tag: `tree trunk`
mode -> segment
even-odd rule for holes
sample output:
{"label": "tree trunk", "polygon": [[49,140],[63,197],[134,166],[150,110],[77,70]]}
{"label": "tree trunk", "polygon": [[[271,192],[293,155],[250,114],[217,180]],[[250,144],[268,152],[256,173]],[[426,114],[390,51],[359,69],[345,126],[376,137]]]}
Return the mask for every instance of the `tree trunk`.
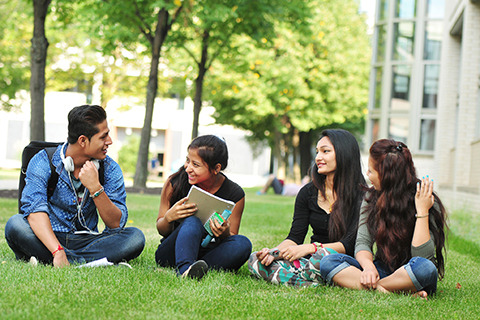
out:
{"label": "tree trunk", "polygon": [[149,148],[153,115],[154,104],[158,88],[158,70],[161,48],[166,38],[171,25],[172,24],[168,24],[169,14],[166,9],[162,8],[158,13],[157,22],[157,26],[154,39],[152,43],[152,54],[149,79],[147,87],[147,97],[145,114],[144,125],[141,132],[141,138],[134,179],[134,187],[141,188],[146,188],[146,183],[148,175],[148,162]]}
{"label": "tree trunk", "polygon": [[207,69],[206,65],[208,56],[208,49],[209,31],[205,30],[202,40],[202,54],[200,63],[198,65],[198,75],[195,81],[196,86],[195,90],[194,105],[194,115],[192,131],[192,139],[196,138],[198,135],[199,120],[199,116],[202,106],[202,100],[203,84],[205,76]]}
{"label": "tree trunk", "polygon": [[312,138],[313,134],[312,131],[307,132],[299,132],[299,139],[300,161],[300,169],[302,178],[306,175],[310,173],[309,171],[311,167],[313,159],[312,158],[311,147],[312,149]]}
{"label": "tree trunk", "polygon": [[291,145],[291,134],[292,133],[288,132],[282,135],[284,140],[283,147],[283,161],[285,168],[285,180],[287,180],[292,181],[293,177],[290,161]]}
{"label": "tree trunk", "polygon": [[273,151],[274,155],[277,160],[277,172],[273,172],[279,180],[280,179],[284,180],[286,177],[285,163],[284,160],[285,142],[283,138],[281,133],[277,130],[275,130],[274,135],[274,142]]}
{"label": "tree trunk", "polygon": [[295,183],[300,183],[302,178],[300,167],[300,160],[299,139],[299,132],[297,128],[294,128],[293,132],[292,143],[293,163],[293,171],[294,179]]}
{"label": "tree trunk", "polygon": [[31,41],[32,45],[31,50],[31,76],[30,83],[31,105],[30,134],[30,140],[45,140],[45,125],[44,114],[45,104],[44,100],[45,92],[45,71],[48,45],[49,45],[48,41],[45,35],[45,20],[51,0],[33,0],[34,12],[34,25],[33,36]]}

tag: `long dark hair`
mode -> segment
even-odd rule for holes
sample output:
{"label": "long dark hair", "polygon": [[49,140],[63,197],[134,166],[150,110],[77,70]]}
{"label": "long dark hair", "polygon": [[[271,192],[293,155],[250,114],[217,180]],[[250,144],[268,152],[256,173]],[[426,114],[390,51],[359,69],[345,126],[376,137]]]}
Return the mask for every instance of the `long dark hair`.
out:
{"label": "long dark hair", "polygon": [[[366,208],[368,214],[367,223],[368,230],[375,240],[377,248],[376,258],[385,263],[391,270],[395,270],[407,262],[411,257],[411,244],[416,221],[414,213],[416,212],[415,202],[416,184],[420,181],[417,177],[410,151],[404,143],[389,139],[384,139],[374,142],[370,149],[370,158],[373,163],[374,170],[378,172],[380,183],[380,191],[370,187],[366,200],[368,204]],[[430,229],[434,237],[436,252],[435,263],[441,279],[444,274],[444,259],[443,252],[445,245],[446,211],[438,196],[434,193],[435,204],[429,209]]]}
{"label": "long dark hair", "polygon": [[[328,137],[334,147],[336,159],[336,169],[333,184],[333,190],[337,198],[332,208],[329,221],[329,238],[331,242],[339,241],[345,234],[352,219],[358,219],[358,214],[363,194],[363,188],[366,184],[364,177],[362,173],[360,151],[357,140],[350,132],[342,129],[327,129],[322,132],[320,139],[324,137]],[[321,193],[324,198],[326,198],[325,189],[325,182],[326,176],[318,173],[318,169],[315,162],[314,162],[311,168],[311,177],[314,185]]]}
{"label": "long dark hair", "polygon": [[[209,170],[212,172],[215,168],[217,164],[221,164],[221,172],[228,166],[228,151],[226,143],[224,139],[215,135],[204,135],[196,138],[191,142],[187,149],[188,150],[197,150],[198,154],[201,158],[208,166]],[[172,206],[181,199],[186,196],[191,186],[188,180],[188,176],[183,165],[178,170],[178,171],[170,176],[170,180],[173,190],[170,199],[170,205]]]}

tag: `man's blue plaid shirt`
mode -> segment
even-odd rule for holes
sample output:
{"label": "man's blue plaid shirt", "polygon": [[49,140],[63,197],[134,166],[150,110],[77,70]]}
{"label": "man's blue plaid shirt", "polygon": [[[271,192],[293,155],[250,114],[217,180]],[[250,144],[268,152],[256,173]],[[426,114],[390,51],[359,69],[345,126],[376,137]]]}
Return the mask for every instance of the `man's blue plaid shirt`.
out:
{"label": "man's blue plaid shirt", "polygon": [[[61,149],[61,144],[53,155],[52,162],[59,176],[58,182],[50,201],[47,200],[47,187],[50,176],[50,166],[48,156],[45,150],[41,151],[32,158],[29,163],[26,174],[25,185],[21,199],[22,209],[25,219],[30,213],[39,212],[46,212],[49,216],[53,231],[71,233],[77,231],[78,222],[77,211],[77,199],[76,194],[70,182],[68,173],[64,168],[60,155]],[[107,156],[104,160],[104,186],[105,192],[110,199],[122,212],[122,217],[120,223],[121,228],[125,227],[128,216],[128,211],[126,205],[126,194],[122,171],[120,167],[114,160]],[[91,231],[98,231],[98,214],[94,201],[88,196],[90,192],[85,190],[86,199],[84,199],[82,207],[82,212],[85,219],[86,225]]]}

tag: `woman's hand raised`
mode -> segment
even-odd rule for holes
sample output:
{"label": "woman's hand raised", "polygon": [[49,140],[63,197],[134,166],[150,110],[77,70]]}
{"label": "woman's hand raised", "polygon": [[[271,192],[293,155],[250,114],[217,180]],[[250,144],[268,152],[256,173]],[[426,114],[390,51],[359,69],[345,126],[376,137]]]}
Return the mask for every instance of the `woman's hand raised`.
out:
{"label": "woman's hand raised", "polygon": [[426,178],[422,178],[422,181],[417,183],[417,189],[415,197],[415,205],[418,216],[428,215],[428,210],[432,207],[434,203],[433,188],[433,180],[430,180],[428,176]]}

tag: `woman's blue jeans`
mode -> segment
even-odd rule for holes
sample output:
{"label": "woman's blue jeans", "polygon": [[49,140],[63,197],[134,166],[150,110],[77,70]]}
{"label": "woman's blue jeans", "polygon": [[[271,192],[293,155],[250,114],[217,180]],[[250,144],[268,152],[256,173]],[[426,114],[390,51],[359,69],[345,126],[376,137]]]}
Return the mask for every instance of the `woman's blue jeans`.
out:
{"label": "woman's blue jeans", "polygon": [[[145,238],[143,232],[136,228],[130,227],[128,228],[105,229],[105,231],[99,234],[77,234],[71,233],[55,232],[57,239],[64,248],[69,262],[74,263],[83,263],[92,261],[106,257],[108,261],[116,263],[133,259],[140,255],[144,248],[145,244]],[[49,264],[53,262],[52,254],[37,237],[22,214],[16,214],[9,219],[5,227],[5,236],[8,244],[15,254],[17,259],[28,260],[31,256],[35,256],[41,263]]]}
{"label": "woman's blue jeans", "polygon": [[[435,293],[437,288],[438,271],[434,263],[427,259],[422,257],[413,257],[403,267],[407,272],[417,291],[424,290],[429,294]],[[343,254],[333,254],[325,257],[321,260],[320,267],[320,272],[323,279],[325,279],[328,284],[332,284],[333,277],[339,272],[348,267],[352,266],[358,268],[359,270],[363,270],[357,260],[350,256]],[[373,261],[381,279],[390,275],[395,271],[392,271],[383,263],[379,261]]]}
{"label": "woman's blue jeans", "polygon": [[246,262],[250,255],[252,249],[252,245],[249,239],[241,235],[234,235],[230,236],[225,239],[212,242],[205,248],[200,246],[203,239],[207,234],[204,227],[199,219],[194,216],[190,216],[183,221],[168,237],[163,239],[155,254],[155,259],[158,264],[165,267],[176,267],[179,274],[183,274],[196,260],[203,260],[208,264],[209,268],[236,271]]}

